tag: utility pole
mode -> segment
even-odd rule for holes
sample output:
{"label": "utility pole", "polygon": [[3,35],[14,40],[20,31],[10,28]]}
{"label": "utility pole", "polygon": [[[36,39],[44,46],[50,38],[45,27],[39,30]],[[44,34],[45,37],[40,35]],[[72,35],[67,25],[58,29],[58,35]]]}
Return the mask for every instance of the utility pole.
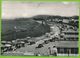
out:
{"label": "utility pole", "polygon": [[16,36],[17,28],[18,27],[14,26],[14,32],[15,30],[14,35],[14,39],[16,39]]}

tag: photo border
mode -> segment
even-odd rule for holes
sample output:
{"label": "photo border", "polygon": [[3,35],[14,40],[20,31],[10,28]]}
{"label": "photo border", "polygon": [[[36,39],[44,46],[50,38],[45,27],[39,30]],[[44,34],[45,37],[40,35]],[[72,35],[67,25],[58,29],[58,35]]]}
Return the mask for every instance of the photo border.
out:
{"label": "photo border", "polygon": [[[80,57],[80,26],[79,28],[78,32],[79,30],[79,36],[78,34],[79,38],[78,44],[79,50],[79,55],[77,56],[1,56],[0,54],[0,58],[44,58],[42,57],[47,58],[56,58],[54,57],[59,58],[73,58]],[[5,1],[9,1],[16,2],[14,1],[19,2],[17,1],[26,2],[66,2],[64,1],[69,2],[79,2],[80,4],[80,0],[3,0]],[[1,21],[2,17],[1,19],[2,9],[1,10],[2,6],[2,0],[0,0],[0,42],[1,42],[1,28],[2,24],[1,26],[2,21],[1,23],[2,19]],[[79,26],[80,24],[80,12],[79,13]],[[78,4],[79,8],[78,11],[80,11],[80,7]],[[1,47],[1,43],[0,43],[0,47]],[[1,49],[0,50],[1,51]],[[0,53],[1,53],[1,52],[0,52]]]}

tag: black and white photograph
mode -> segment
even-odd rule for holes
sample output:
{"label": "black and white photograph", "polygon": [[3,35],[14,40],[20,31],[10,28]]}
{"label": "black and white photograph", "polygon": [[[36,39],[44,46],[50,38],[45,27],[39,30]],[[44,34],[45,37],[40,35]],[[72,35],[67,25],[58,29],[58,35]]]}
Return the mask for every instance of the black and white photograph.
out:
{"label": "black and white photograph", "polygon": [[79,36],[78,38],[79,31],[78,33],[79,27],[79,6],[77,2],[31,2],[15,1],[5,1],[3,0],[2,3],[2,24],[1,41],[1,55],[6,56],[78,56],[79,47],[78,46]]}

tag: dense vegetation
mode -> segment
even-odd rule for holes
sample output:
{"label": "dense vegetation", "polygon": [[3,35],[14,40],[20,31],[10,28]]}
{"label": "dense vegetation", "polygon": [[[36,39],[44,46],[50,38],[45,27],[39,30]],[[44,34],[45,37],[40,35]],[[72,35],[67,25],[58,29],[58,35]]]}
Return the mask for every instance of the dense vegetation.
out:
{"label": "dense vegetation", "polygon": [[[46,33],[46,32],[50,32],[50,27],[49,26],[44,24],[44,25],[39,23],[32,19],[28,18],[18,18],[14,20],[3,20],[2,23],[2,40],[10,40],[14,39],[21,38],[21,39],[27,37],[28,36],[33,37],[37,37],[42,35]],[[15,28],[16,26],[16,30]]]}

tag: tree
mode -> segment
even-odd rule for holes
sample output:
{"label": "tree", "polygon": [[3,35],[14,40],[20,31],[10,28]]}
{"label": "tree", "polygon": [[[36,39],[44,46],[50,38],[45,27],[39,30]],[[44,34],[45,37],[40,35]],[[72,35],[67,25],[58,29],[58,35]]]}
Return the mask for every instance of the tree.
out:
{"label": "tree", "polygon": [[72,16],[72,19],[79,19],[79,16],[75,15],[76,16]]}

